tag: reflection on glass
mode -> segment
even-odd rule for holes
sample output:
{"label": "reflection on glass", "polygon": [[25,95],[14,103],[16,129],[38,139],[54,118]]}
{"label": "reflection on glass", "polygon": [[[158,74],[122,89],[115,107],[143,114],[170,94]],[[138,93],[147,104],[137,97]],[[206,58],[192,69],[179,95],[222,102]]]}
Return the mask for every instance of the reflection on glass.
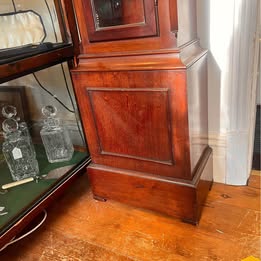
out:
{"label": "reflection on glass", "polygon": [[[144,22],[144,5],[143,0],[93,0],[94,14],[96,27],[98,28],[114,26],[125,25],[131,24],[140,23]],[[135,10],[135,12],[132,11]]]}

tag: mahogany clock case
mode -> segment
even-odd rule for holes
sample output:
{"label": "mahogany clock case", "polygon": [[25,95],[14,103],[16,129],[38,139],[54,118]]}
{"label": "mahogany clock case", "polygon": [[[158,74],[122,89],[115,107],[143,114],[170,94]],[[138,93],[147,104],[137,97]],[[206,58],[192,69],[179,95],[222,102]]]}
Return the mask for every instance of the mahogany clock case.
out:
{"label": "mahogany clock case", "polygon": [[[201,49],[196,38],[196,28],[195,1],[135,1],[138,11],[130,13],[131,19],[126,20],[123,15],[117,25],[100,24],[102,12],[99,7],[103,1],[74,1],[82,39],[82,43],[78,66],[72,70],[73,80],[92,159],[92,163],[87,169],[95,199],[113,199],[137,206],[159,211],[173,216],[177,216],[192,223],[198,223],[203,202],[212,183],[212,151],[208,144],[206,50]],[[143,12],[143,23],[132,23],[132,21],[141,21],[141,15],[135,16],[141,8]],[[121,13],[128,4],[128,1],[120,1]],[[148,35],[143,30],[145,26],[155,30]]]}

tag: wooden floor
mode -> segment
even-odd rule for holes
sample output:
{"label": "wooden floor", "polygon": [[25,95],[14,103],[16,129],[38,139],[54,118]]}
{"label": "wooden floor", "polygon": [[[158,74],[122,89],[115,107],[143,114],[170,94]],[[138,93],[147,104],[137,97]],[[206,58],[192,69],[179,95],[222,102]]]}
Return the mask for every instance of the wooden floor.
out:
{"label": "wooden floor", "polygon": [[180,222],[180,220],[143,210],[131,207],[115,202],[109,201],[105,203],[93,200],[86,176],[80,177],[70,191],[48,209],[48,217],[44,225],[37,231],[24,240],[6,248],[0,255],[0,261],[20,260],[24,261],[39,260],[43,261],[96,260],[106,261],[129,260],[159,260],[165,261],[194,260],[198,261],[207,260],[241,260],[249,256],[260,257],[260,175],[255,171],[250,179],[249,186],[228,186],[220,184],[214,184],[206,202],[200,223],[197,227]]}

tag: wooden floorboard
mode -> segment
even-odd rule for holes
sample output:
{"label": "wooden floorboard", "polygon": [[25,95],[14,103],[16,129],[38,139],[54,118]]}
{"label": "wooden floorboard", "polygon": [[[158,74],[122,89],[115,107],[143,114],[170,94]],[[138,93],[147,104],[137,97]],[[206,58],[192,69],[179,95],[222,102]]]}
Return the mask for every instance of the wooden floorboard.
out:
{"label": "wooden floorboard", "polygon": [[0,260],[38,261],[61,260],[66,261],[73,260],[110,260],[114,261],[129,260],[160,260],[164,261],[195,260],[218,260],[237,261],[249,256],[260,257],[260,175],[251,175],[248,186],[231,186],[215,183],[207,199],[199,226],[194,226],[183,223],[178,219],[172,218],[153,212],[127,206],[114,201],[102,202],[95,201],[92,197],[87,177],[83,176],[78,179],[69,192],[52,205],[48,210],[48,218],[42,227],[27,238],[8,247],[0,255]]}
{"label": "wooden floorboard", "polygon": [[249,178],[248,186],[255,188],[261,188],[261,171],[259,171],[253,170],[251,174],[252,174],[250,180]]}

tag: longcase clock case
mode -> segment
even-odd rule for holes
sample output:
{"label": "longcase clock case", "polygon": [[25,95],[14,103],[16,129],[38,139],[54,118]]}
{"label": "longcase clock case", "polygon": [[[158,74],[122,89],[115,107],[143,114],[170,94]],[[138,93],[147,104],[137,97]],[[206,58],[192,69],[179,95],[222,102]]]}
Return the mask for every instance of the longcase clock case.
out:
{"label": "longcase clock case", "polygon": [[87,169],[95,199],[102,200],[112,199],[136,206],[149,209],[181,218],[185,221],[195,224],[199,221],[202,207],[212,183],[212,149],[208,146],[207,81],[206,63],[207,51],[200,48],[196,32],[196,1],[155,0],[112,0],[108,1],[96,0],[74,0],[82,43],[77,67],[71,71],[90,151],[92,162]]}

